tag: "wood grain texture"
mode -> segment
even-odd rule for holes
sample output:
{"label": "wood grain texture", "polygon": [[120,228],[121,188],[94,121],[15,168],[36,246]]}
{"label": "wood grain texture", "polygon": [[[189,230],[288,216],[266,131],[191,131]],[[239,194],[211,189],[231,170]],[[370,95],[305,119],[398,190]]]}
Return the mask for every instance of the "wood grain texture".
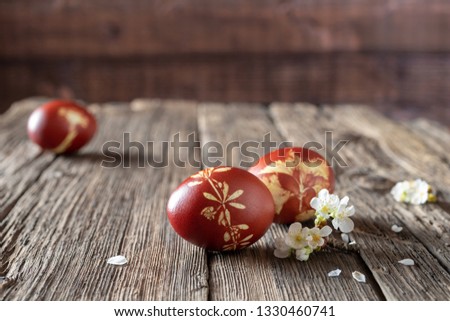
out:
{"label": "wood grain texture", "polygon": [[369,103],[375,108],[399,118],[424,116],[450,125],[450,109],[446,108],[450,102],[450,54],[410,53],[338,53],[340,54],[256,55],[189,55],[164,57],[111,59],[12,60],[0,61],[1,78],[0,109],[8,108],[8,103],[26,96],[41,95],[51,97],[82,98],[88,101],[128,101],[140,96],[164,98],[177,98],[229,102],[240,101],[266,103],[274,101],[283,101],[287,102],[306,101],[317,103]]}
{"label": "wood grain texture", "polygon": [[[361,106],[319,106],[304,104],[272,104],[269,108],[256,104],[221,104],[180,101],[136,100],[131,103],[111,103],[89,107],[98,119],[100,130],[92,142],[77,155],[56,157],[39,151],[28,142],[24,128],[28,115],[42,100],[20,101],[0,119],[0,181],[1,185],[0,212],[0,296],[2,300],[388,300],[450,300],[449,196],[450,192],[448,153],[445,147],[450,134],[446,129],[424,121],[399,124]],[[140,142],[155,141],[156,145],[152,151],[144,149],[144,156],[159,160],[165,151],[160,145],[163,141],[171,141],[178,132],[183,140],[191,133],[197,133],[203,145],[213,140],[226,145],[235,140],[241,143],[252,140],[260,143],[269,132],[274,142],[291,141],[297,146],[309,141],[324,142],[324,132],[332,130],[335,143],[341,139],[350,140],[340,152],[348,167],[334,166],[338,176],[336,192],[340,195],[349,195],[357,210],[355,230],[352,234],[358,245],[345,248],[338,242],[323,252],[317,253],[306,263],[290,259],[276,259],[273,255],[273,239],[287,232],[287,226],[273,225],[265,236],[249,249],[233,253],[207,253],[176,236],[166,218],[165,209],[168,196],[184,178],[198,170],[200,166],[175,167],[173,149],[168,149],[169,167],[139,166],[140,159],[136,148],[118,151],[123,160],[128,160],[129,167],[106,168],[99,165],[107,158],[102,154],[103,143],[112,140],[123,142],[123,134],[129,132],[131,141]],[[439,203],[414,206],[396,203],[388,193],[395,181],[423,177],[439,190]],[[129,260],[128,266],[116,267],[106,264],[106,258],[123,253]],[[247,167],[240,160],[249,160],[235,150],[222,160],[230,165]],[[206,154],[200,155],[200,149],[192,146],[180,153],[184,160],[191,154],[206,165]],[[367,275],[367,284],[357,283],[350,275],[356,269]],[[339,278],[328,278],[327,273],[337,267],[344,271]],[[408,267],[396,262],[411,257],[417,265]],[[405,228],[399,235],[389,230],[393,223]],[[252,151],[261,156],[263,149],[257,148]]]}
{"label": "wood grain texture", "polygon": [[[54,156],[50,154],[43,154],[40,149],[28,140],[27,133],[27,121],[31,111],[44,101],[43,99],[29,99],[17,103],[4,115],[0,119],[0,207],[0,240],[4,240],[5,232],[3,222],[5,218],[18,200],[38,179],[41,174],[54,160]],[[3,260],[0,266],[0,275],[2,275],[5,267]]]}
{"label": "wood grain texture", "polygon": [[[274,104],[271,108],[271,113],[276,124],[283,134],[300,145],[308,141],[318,141],[324,144],[324,133],[328,130],[332,131],[335,142],[342,140],[350,141],[340,152],[349,167],[336,167],[338,174],[336,189],[340,195],[348,194],[357,209],[356,228],[353,234],[359,246],[359,250],[364,261],[369,267],[388,300],[448,300],[450,288],[448,234],[449,213],[445,212],[438,204],[430,204],[420,207],[397,204],[389,194],[390,189],[396,181],[421,177],[445,191],[447,187],[445,180],[437,184],[444,174],[448,176],[448,169],[438,156],[428,150],[423,138],[416,136],[401,126],[364,107],[347,106],[319,109],[311,105],[300,104],[296,105]],[[414,267],[410,268],[401,265],[396,261],[410,257],[417,263]],[[398,235],[389,230],[392,224],[404,225],[405,230]],[[440,175],[426,167],[432,165]]]}
{"label": "wood grain texture", "polygon": [[[379,300],[384,298],[371,274],[357,254],[344,252],[335,250],[322,252],[313,256],[307,264],[298,261],[293,258],[281,260],[274,257],[273,252],[274,248],[273,241],[276,237],[284,235],[287,231],[287,226],[274,223],[268,233],[259,241],[248,250],[241,251],[237,253],[210,253],[208,256],[210,272],[210,299],[215,300],[371,300]],[[233,104],[229,105],[217,104],[200,104],[199,109],[199,129],[202,143],[213,141],[219,142],[224,146],[233,141],[244,142],[263,142],[265,134],[270,133],[272,141],[279,144],[284,141],[269,118],[268,110],[259,105],[253,105]],[[224,164],[243,167],[240,161],[249,161],[242,154],[235,153],[226,155]],[[353,270],[358,270],[366,274],[368,279],[368,284],[358,284],[350,277]],[[327,277],[327,273],[338,267],[344,271],[342,277],[335,279]],[[263,155],[263,149],[260,143],[260,148],[251,150],[259,155]]]}
{"label": "wood grain texture", "polygon": [[450,156],[448,152],[448,145],[450,141],[450,134],[447,128],[436,122],[433,122],[422,118],[403,122],[403,124],[420,137],[427,137],[427,147],[431,150],[436,152],[441,158],[444,163],[450,164]]}
{"label": "wood grain texture", "polygon": [[253,0],[244,2],[237,0],[222,0],[213,2],[206,0],[184,1],[177,0],[155,1],[138,0],[131,3],[122,0],[68,1],[54,1],[38,2],[30,0],[0,1],[0,57],[53,56],[77,57],[122,56],[199,53],[268,53],[281,52],[285,53],[347,51],[418,51],[449,52],[450,42],[447,32],[450,28],[450,4],[444,0],[429,0],[425,3],[420,0],[403,1],[399,0],[344,0],[337,2],[333,0]]}
{"label": "wood grain texture", "polygon": [[[207,298],[207,273],[206,255],[203,251],[181,240],[172,230],[166,219],[165,210],[168,195],[185,175],[196,171],[191,167],[180,169],[172,165],[165,168],[138,168],[137,153],[123,153],[124,157],[131,156],[130,168],[103,168],[99,165],[104,158],[101,153],[102,144],[111,139],[121,142],[123,133],[130,132],[132,140],[144,142],[148,140],[161,141],[180,131],[182,136],[196,130],[196,104],[150,101],[140,101],[132,105],[92,107],[99,121],[100,131],[90,145],[79,154],[69,157],[58,157],[31,188],[23,195],[2,223],[5,234],[2,240],[2,253],[8,253],[8,257],[1,256],[6,262],[6,282],[2,283],[1,299],[38,300],[203,300]],[[115,267],[106,264],[106,258],[123,253],[130,261],[126,267]],[[155,149],[155,157],[160,155],[159,149]]]}

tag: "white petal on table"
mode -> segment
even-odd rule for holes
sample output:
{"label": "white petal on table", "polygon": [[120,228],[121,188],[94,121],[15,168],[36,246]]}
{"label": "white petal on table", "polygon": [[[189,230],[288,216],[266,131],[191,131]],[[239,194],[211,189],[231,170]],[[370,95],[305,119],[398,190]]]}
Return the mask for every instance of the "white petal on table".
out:
{"label": "white petal on table", "polygon": [[349,235],[345,233],[341,233],[341,238],[344,243],[347,244],[350,242]]}
{"label": "white petal on table", "polygon": [[403,227],[399,226],[395,224],[391,226],[391,230],[396,233],[398,233],[402,231],[403,229]]}
{"label": "white petal on table", "polygon": [[359,282],[364,283],[366,282],[366,278],[365,275],[358,271],[356,271],[352,272],[352,274],[353,278]]}
{"label": "white petal on table", "polygon": [[397,262],[399,263],[407,266],[412,266],[416,263],[411,259],[407,258],[408,259],[404,259]]}
{"label": "white petal on table", "polygon": [[337,269],[330,271],[328,274],[329,277],[338,277],[341,273],[342,271],[340,269]]}
{"label": "white petal on table", "polygon": [[115,265],[122,265],[127,264],[128,261],[127,258],[121,255],[117,256],[115,256],[108,259],[107,262],[108,264]]}

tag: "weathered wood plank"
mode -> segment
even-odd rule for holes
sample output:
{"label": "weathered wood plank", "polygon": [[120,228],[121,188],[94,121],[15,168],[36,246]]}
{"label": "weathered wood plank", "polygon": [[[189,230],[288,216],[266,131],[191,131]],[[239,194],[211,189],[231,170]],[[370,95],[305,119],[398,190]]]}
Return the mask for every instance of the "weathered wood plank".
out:
{"label": "weathered wood plank", "polygon": [[128,101],[138,97],[176,98],[228,102],[239,101],[264,103],[275,101],[293,102],[306,101],[321,103],[370,103],[376,108],[385,111],[389,108],[399,111],[416,105],[415,114],[450,123],[450,115],[445,107],[450,104],[450,80],[447,76],[450,72],[450,54],[412,53],[340,53],[336,54],[262,55],[189,55],[145,58],[103,59],[105,58],[83,60],[75,59],[12,60],[0,61],[2,95],[0,102],[38,94],[50,97],[82,98],[91,101],[101,102],[110,101]]}
{"label": "weathered wood plank", "polygon": [[[173,134],[180,132],[182,138],[196,129],[196,105],[192,103],[141,101],[129,106],[105,106],[96,110],[100,129],[93,142],[78,154],[71,157],[58,157],[31,188],[19,200],[4,222],[7,237],[2,240],[2,253],[8,253],[6,272],[7,281],[2,285],[1,299],[38,300],[205,300],[208,292],[206,255],[203,251],[188,244],[175,235],[167,221],[165,211],[167,197],[183,177],[197,170],[189,166],[185,168],[176,168],[171,161],[168,167],[160,168],[148,167],[138,168],[138,157],[136,150],[122,153],[131,157],[130,168],[103,168],[99,165],[104,158],[101,152],[103,143],[110,140],[122,141],[124,132],[131,132],[131,140],[142,142],[149,141],[159,142],[170,139]],[[119,268],[106,264],[106,258],[122,253],[130,260],[127,266]],[[162,153],[160,148],[156,148],[153,155],[158,158]]]}
{"label": "weathered wood plank", "polygon": [[[39,177],[44,169],[49,166],[54,159],[53,155],[44,153],[28,139],[26,126],[28,117],[32,110],[45,101],[42,99],[29,99],[15,103],[7,113],[0,118],[0,221],[0,240],[2,240],[6,232],[4,229],[4,220],[17,201],[31,186]],[[5,263],[2,258],[0,266],[0,277],[4,274]]]}
{"label": "weathered wood plank", "polygon": [[[391,161],[392,165],[403,169],[411,175],[424,178],[431,183],[444,194],[446,202],[450,201],[450,179],[449,175],[450,169],[450,164],[446,159],[448,156],[448,151],[443,149],[441,153],[429,146],[435,144],[434,139],[427,136],[414,134],[413,131],[409,130],[403,125],[388,119],[370,109],[359,106],[343,106],[336,113],[342,120],[343,125],[350,130],[354,130],[374,140],[378,141],[382,151]],[[448,130],[443,130],[441,140],[448,134]],[[330,108],[326,111],[333,113]]]}
{"label": "weathered wood plank", "polygon": [[[335,250],[322,252],[314,256],[307,263],[299,262],[293,258],[283,260],[273,257],[273,241],[276,236],[284,235],[287,231],[287,226],[274,224],[263,238],[250,248],[236,253],[208,253],[210,272],[210,299],[215,300],[379,300],[383,298],[376,283],[367,268],[357,254],[344,252]],[[199,130],[202,143],[216,141],[225,146],[233,141],[245,142],[249,141],[262,142],[265,134],[270,133],[273,141],[280,144],[283,140],[268,116],[267,110],[259,105],[246,105],[200,104],[199,109]],[[227,154],[225,160],[227,164],[239,166],[241,160],[248,161],[236,149],[232,155]],[[350,277],[353,270],[359,270],[368,276],[368,284],[358,284]],[[328,277],[326,273],[338,267],[344,271],[340,278],[334,279]],[[262,156],[263,148],[259,148],[251,150]]]}
{"label": "weathered wood plank", "polygon": [[414,120],[402,123],[418,136],[422,137],[426,137],[427,141],[427,146],[430,150],[434,150],[442,159],[444,163],[450,164],[449,146],[450,140],[450,133],[447,128],[436,122],[433,122],[427,119],[419,118]]}
{"label": "weathered wood plank", "polygon": [[[135,101],[130,107],[121,105],[91,106],[100,121],[100,134],[78,155],[54,158],[51,154],[41,153],[28,142],[24,131],[27,115],[36,106],[30,102],[12,110],[0,118],[0,155],[0,179],[7,183],[2,189],[2,204],[10,204],[3,208],[1,224],[1,276],[8,277],[0,285],[1,299],[104,300],[155,300],[164,299],[203,300],[258,299],[262,300],[377,299],[449,300],[450,280],[448,272],[449,245],[448,184],[448,160],[445,145],[448,133],[439,128],[427,135],[428,127],[418,129],[399,125],[365,109],[349,106],[319,109],[313,106],[274,105],[269,111],[258,105],[234,105],[202,104],[197,115],[195,103],[166,101]],[[169,140],[180,130],[182,138],[195,131],[198,118],[202,143],[213,140],[226,144],[233,140],[244,142],[250,140],[261,141],[268,131],[274,140],[280,142],[284,136],[298,144],[312,140],[323,141],[324,130],[332,129],[336,139],[351,139],[342,152],[350,167],[338,169],[338,193],[349,194],[358,209],[357,228],[354,233],[361,255],[334,248],[317,254],[306,264],[293,260],[274,259],[272,240],[286,231],[286,226],[274,225],[263,239],[247,250],[236,253],[205,253],[177,237],[164,217],[167,197],[180,181],[198,169],[192,167],[138,168],[139,158],[135,149],[124,155],[131,158],[131,168],[100,168],[100,162],[106,158],[101,153],[102,144],[108,140],[122,141],[124,132],[131,132],[131,140],[140,142]],[[421,173],[440,190],[443,202],[419,207],[395,203],[387,193],[396,180],[414,177]],[[130,260],[128,267],[116,268],[104,264],[107,257],[124,253]],[[351,279],[352,270],[359,270],[368,276],[368,284],[360,284]],[[395,262],[406,257],[412,257],[417,263],[415,267],[404,267]],[[338,279],[327,278],[326,273],[338,266],[344,271]],[[227,164],[239,165],[240,155],[235,151],[227,157]],[[390,226],[395,223],[406,227],[400,234],[391,233]],[[425,157],[411,160],[411,145]],[[433,166],[441,177],[434,177],[426,166]],[[433,137],[440,145],[430,146],[426,137]],[[159,158],[163,150],[156,147],[152,156]],[[27,158],[26,152],[34,154],[35,158]]]}
{"label": "weathered wood plank", "polygon": [[[396,203],[388,193],[396,180],[415,178],[419,170],[423,168],[422,177],[432,182],[436,179],[426,167],[435,168],[443,175],[448,175],[448,171],[440,159],[432,155],[423,154],[429,151],[423,141],[397,124],[367,109],[349,106],[338,108],[327,108],[320,110],[314,106],[302,104],[293,105],[283,104],[274,104],[271,108],[271,113],[277,125],[285,136],[300,145],[309,141],[317,141],[324,144],[324,133],[328,130],[332,130],[335,141],[345,139],[350,141],[340,152],[349,167],[338,167],[337,192],[341,194],[348,194],[357,209],[356,228],[353,234],[358,244],[362,257],[373,273],[387,299],[394,300],[449,300],[450,278],[448,271],[448,247],[445,240],[448,235],[448,213],[443,212],[438,205],[430,204],[423,207],[407,206]],[[407,257],[413,258],[417,266],[407,267],[400,265],[397,261]],[[392,224],[404,225],[406,229],[397,235],[390,230]],[[423,221],[424,216],[429,219]]]}
{"label": "weathered wood plank", "polygon": [[0,57],[47,56],[69,56],[74,57],[110,56],[201,53],[243,53],[372,51],[426,51],[441,52],[450,50],[450,42],[447,32],[450,27],[450,9],[447,0],[429,0],[425,3],[421,0],[400,1],[396,0],[342,0],[338,2],[334,0],[294,0],[290,1],[276,0],[254,0],[243,2],[238,0],[216,1],[212,4],[209,0],[184,1],[174,0],[158,1],[136,0],[131,3],[119,0],[71,1],[55,1],[39,2],[27,0],[15,1],[0,1]]}
{"label": "weathered wood plank", "polygon": [[[450,164],[448,160],[448,151],[444,150],[447,144],[444,139],[449,136],[448,130],[442,127],[435,127],[435,131],[430,131],[430,135],[416,134],[404,126],[383,117],[367,108],[362,108],[355,106],[344,106],[341,110],[343,125],[357,130],[377,141],[383,153],[388,156],[394,166],[405,170],[388,171],[384,174],[392,179],[401,180],[407,179],[422,178],[429,182],[433,187],[439,191],[439,203],[421,207],[414,206],[406,207],[395,203],[395,213],[402,212],[402,220],[411,222],[411,231],[440,262],[450,272],[450,211],[448,205],[450,201]],[[421,228],[413,227],[420,221]],[[331,114],[330,109],[325,110]],[[435,136],[441,136],[440,140]]]}

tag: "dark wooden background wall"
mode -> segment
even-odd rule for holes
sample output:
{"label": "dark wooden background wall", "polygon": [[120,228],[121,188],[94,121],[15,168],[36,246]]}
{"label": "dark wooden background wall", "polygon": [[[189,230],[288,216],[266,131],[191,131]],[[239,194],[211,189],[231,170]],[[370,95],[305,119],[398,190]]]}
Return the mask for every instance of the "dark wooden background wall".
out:
{"label": "dark wooden background wall", "polygon": [[136,97],[184,98],[219,101],[309,101],[315,103],[368,103],[388,113],[399,116],[424,115],[450,123],[450,32],[450,0],[144,0],[41,0],[0,0],[0,110],[4,110],[12,101],[32,95],[75,97],[91,101],[129,100]]}

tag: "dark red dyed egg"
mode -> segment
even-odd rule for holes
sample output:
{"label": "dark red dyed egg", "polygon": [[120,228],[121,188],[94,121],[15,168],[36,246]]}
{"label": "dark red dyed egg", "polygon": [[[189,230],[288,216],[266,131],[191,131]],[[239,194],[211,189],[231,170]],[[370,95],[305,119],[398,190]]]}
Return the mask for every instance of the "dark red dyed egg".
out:
{"label": "dark red dyed egg", "polygon": [[303,222],[313,218],[315,214],[315,210],[311,208],[310,203],[311,199],[316,196],[321,189],[328,189],[331,194],[333,192],[335,179],[333,169],[320,154],[309,149],[297,147],[290,147],[277,150],[267,154],[259,159],[259,161],[248,170],[261,179],[270,191],[274,199],[276,212],[273,222],[288,224],[298,221]]}
{"label": "dark red dyed egg", "polygon": [[28,134],[30,139],[42,148],[58,154],[74,152],[78,150],[88,143],[95,133],[97,127],[95,118],[91,113],[81,106],[71,101],[55,100],[44,104],[33,111],[28,120]]}
{"label": "dark red dyed egg", "polygon": [[203,170],[187,179],[174,191],[169,200],[167,208],[167,214],[170,222],[176,232],[186,240],[198,246],[215,251],[238,250],[246,247],[252,244],[262,237],[272,223],[275,210],[271,193],[263,183],[255,176],[245,170],[229,167],[216,167]]}

